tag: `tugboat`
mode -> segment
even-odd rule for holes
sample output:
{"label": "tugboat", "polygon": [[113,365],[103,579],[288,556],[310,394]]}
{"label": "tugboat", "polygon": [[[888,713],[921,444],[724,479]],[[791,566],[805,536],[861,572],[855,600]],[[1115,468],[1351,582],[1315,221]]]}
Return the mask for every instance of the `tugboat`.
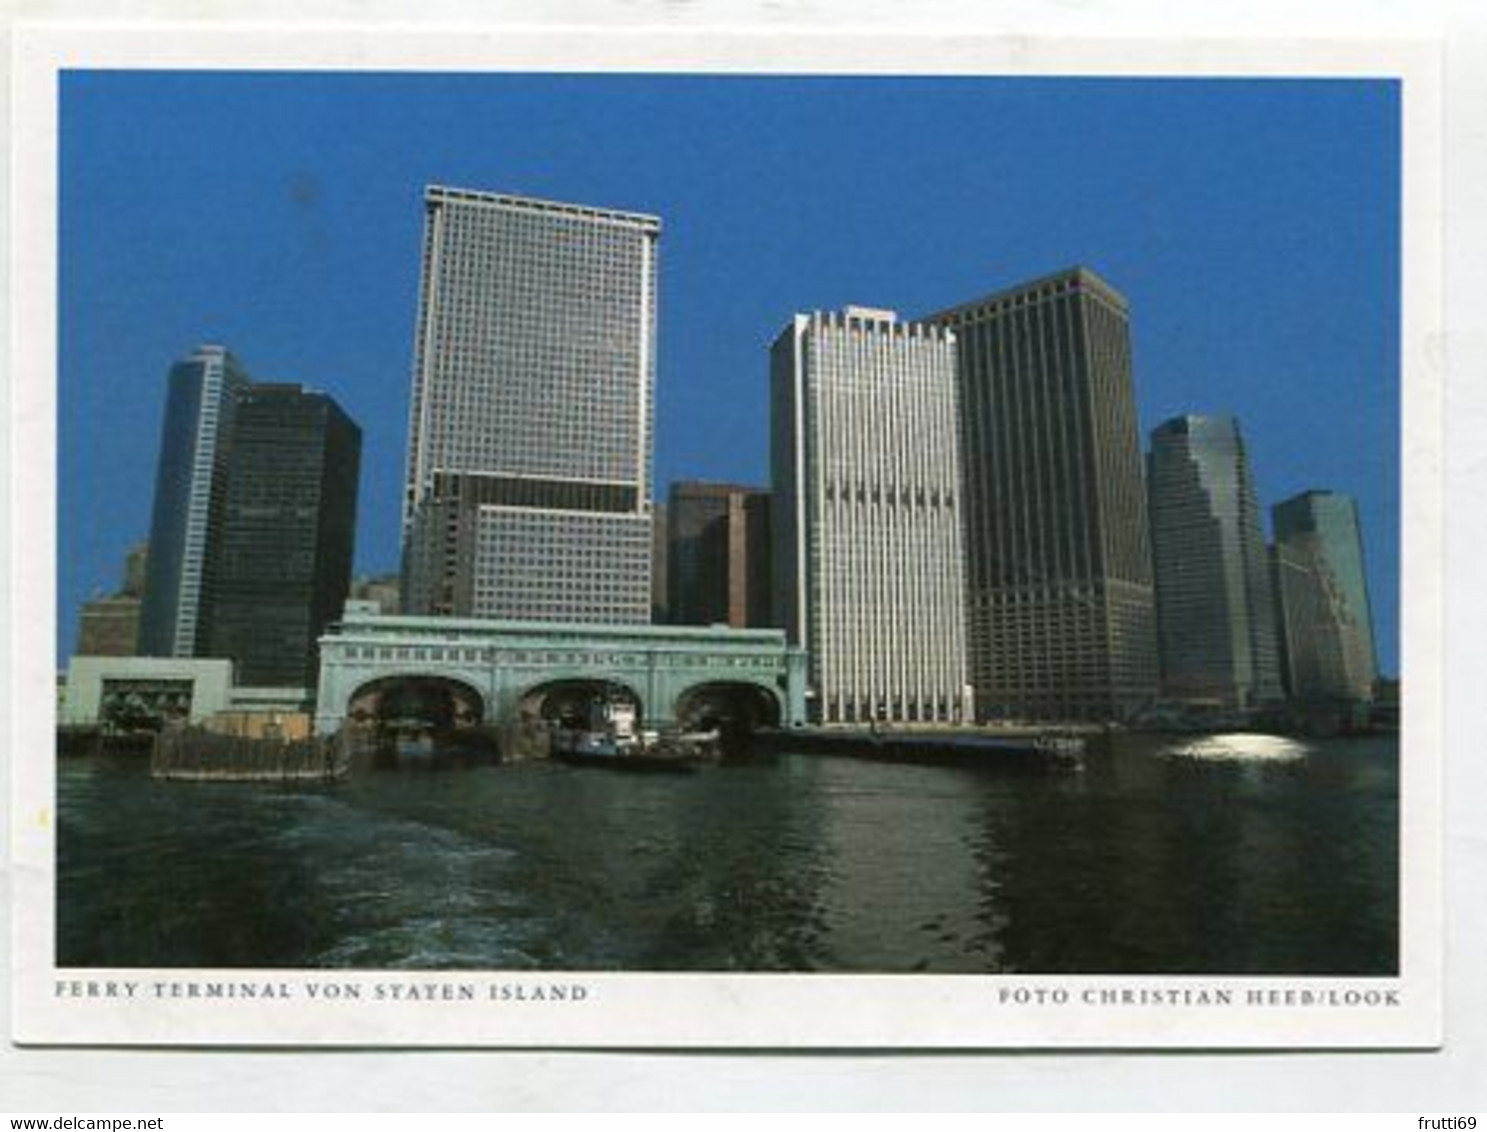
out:
{"label": "tugboat", "polygon": [[635,705],[627,700],[598,696],[590,702],[587,722],[581,727],[554,725],[550,733],[550,750],[553,757],[569,764],[633,771],[691,772],[697,769],[700,758],[700,746],[692,741],[685,744],[665,741],[657,732],[639,730]]}

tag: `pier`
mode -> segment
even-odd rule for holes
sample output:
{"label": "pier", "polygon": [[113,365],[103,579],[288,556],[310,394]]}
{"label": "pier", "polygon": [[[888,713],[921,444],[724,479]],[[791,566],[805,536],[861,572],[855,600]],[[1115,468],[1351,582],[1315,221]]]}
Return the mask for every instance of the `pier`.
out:
{"label": "pier", "polygon": [[765,750],[808,754],[831,755],[876,761],[980,767],[1019,771],[1075,770],[1082,767],[1086,748],[1086,737],[1068,734],[1034,733],[994,734],[980,731],[937,729],[911,730],[820,728],[760,731],[754,739]]}
{"label": "pier", "polygon": [[326,781],[346,776],[351,766],[346,746],[335,738],[319,737],[291,740],[224,735],[197,728],[167,728],[155,740],[150,767],[152,777],[160,780],[185,781],[252,782]]}

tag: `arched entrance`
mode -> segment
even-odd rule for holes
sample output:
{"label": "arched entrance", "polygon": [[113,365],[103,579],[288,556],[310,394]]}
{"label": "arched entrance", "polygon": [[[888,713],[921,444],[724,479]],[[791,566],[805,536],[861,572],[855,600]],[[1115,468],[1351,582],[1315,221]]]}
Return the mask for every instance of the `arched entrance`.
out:
{"label": "arched entrance", "polygon": [[485,711],[483,697],[466,683],[446,677],[425,675],[397,675],[378,679],[362,686],[351,696],[347,711],[347,718],[355,723],[446,729],[478,726],[483,720]]}
{"label": "arched entrance", "polygon": [[511,746],[523,757],[547,757],[551,750],[551,736],[554,729],[582,731],[591,727],[595,717],[594,708],[599,702],[628,704],[633,710],[633,718],[638,723],[643,717],[643,703],[639,694],[627,685],[611,679],[575,677],[552,680],[528,688],[517,700]]}
{"label": "arched entrance", "polygon": [[715,681],[692,686],[682,693],[676,702],[675,717],[679,728],[685,732],[716,730],[720,733],[725,747],[735,747],[747,742],[749,736],[761,728],[778,727],[782,718],[779,701],[768,689],[747,682]]}
{"label": "arched entrance", "polygon": [[379,761],[420,762],[451,753],[467,756],[496,757],[494,741],[483,725],[487,708],[480,693],[462,681],[442,676],[415,674],[401,674],[377,679],[358,687],[347,706],[347,724],[361,731]]}
{"label": "arched entrance", "polygon": [[635,709],[637,717],[643,719],[644,706],[638,693],[626,684],[617,681],[599,678],[565,678],[542,683],[526,690],[518,701],[518,714],[524,720],[539,721],[543,725],[557,725],[567,727],[583,727],[587,725],[591,705],[597,699],[616,700],[629,703]]}

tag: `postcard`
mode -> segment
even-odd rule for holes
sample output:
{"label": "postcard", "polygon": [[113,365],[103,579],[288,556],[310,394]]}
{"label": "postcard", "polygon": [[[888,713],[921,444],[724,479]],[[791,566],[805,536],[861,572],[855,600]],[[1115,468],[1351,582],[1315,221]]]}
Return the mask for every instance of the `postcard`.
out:
{"label": "postcard", "polygon": [[12,743],[14,1040],[38,1045],[954,1049],[1422,1048],[1441,1043],[1441,365],[1439,72],[1430,44],[1394,41],[1302,44],[527,30],[489,34],[34,27],[15,34],[13,425]]}

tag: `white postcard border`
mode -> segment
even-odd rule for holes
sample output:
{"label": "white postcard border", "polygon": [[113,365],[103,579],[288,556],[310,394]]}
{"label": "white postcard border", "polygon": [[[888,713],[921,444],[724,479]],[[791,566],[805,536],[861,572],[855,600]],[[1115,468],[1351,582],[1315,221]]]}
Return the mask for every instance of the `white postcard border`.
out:
{"label": "white postcard border", "polygon": [[[900,1048],[1418,1048],[1439,1045],[1442,997],[1442,456],[1441,131],[1439,45],[1418,41],[1059,40],[813,32],[643,32],[601,28],[451,32],[326,29],[68,28],[37,26],[15,30],[13,74],[11,492],[12,554],[11,703],[30,707],[12,712],[13,1033],[20,1043],[122,1045]],[[1403,81],[1402,385],[1403,389],[1402,672],[1407,690],[1401,763],[1401,975],[1396,979],[764,975],[271,971],[58,971],[53,961],[54,760],[43,756],[53,748],[55,569],[57,74],[73,68],[620,71],[760,73],[1394,77]],[[1166,997],[1168,1003],[1121,1004],[1122,990]],[[252,986],[255,998],[213,992]]]}

